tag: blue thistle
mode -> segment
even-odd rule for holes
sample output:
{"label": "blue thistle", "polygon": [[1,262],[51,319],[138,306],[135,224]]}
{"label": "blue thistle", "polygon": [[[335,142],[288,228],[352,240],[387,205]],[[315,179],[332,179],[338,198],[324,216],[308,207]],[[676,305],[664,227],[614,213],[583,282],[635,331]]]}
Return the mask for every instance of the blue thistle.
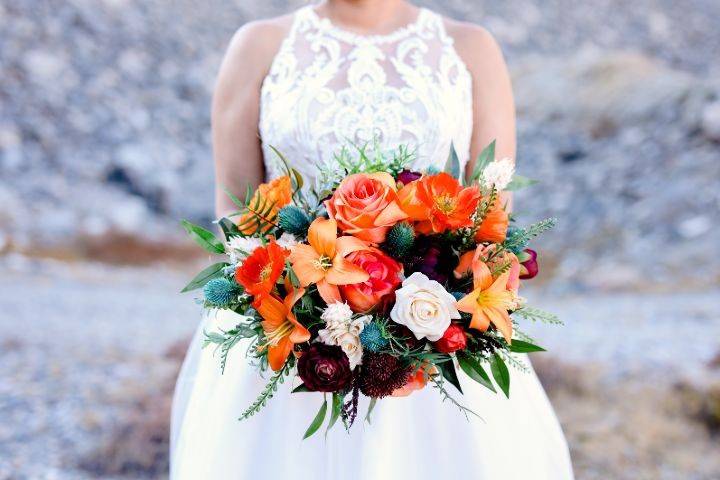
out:
{"label": "blue thistle", "polygon": [[386,347],[390,343],[383,335],[382,329],[376,322],[372,322],[364,327],[359,336],[362,346],[372,352],[377,352]]}
{"label": "blue thistle", "polygon": [[402,260],[410,251],[414,245],[415,235],[413,227],[408,222],[402,222],[393,226],[391,230],[388,232],[384,246],[385,250],[393,257],[398,260]]}
{"label": "blue thistle", "polygon": [[451,292],[451,293],[456,300],[458,301],[465,297],[466,295],[465,293],[454,291],[455,292]]}
{"label": "blue thistle", "polygon": [[223,307],[227,306],[236,298],[239,289],[235,283],[228,279],[223,277],[210,280],[204,287],[203,291],[206,301],[214,306]]}
{"label": "blue thistle", "polygon": [[509,226],[507,230],[505,243],[511,246],[510,250],[517,255],[521,252],[528,246],[528,242],[524,230],[520,228],[513,226]]}
{"label": "blue thistle", "polygon": [[292,205],[288,205],[281,209],[278,214],[278,224],[283,230],[297,236],[306,236],[310,224],[310,220],[306,214],[299,207]]}
{"label": "blue thistle", "polygon": [[426,173],[428,175],[434,175],[440,173],[440,171],[437,167],[433,166],[431,166],[427,168]]}

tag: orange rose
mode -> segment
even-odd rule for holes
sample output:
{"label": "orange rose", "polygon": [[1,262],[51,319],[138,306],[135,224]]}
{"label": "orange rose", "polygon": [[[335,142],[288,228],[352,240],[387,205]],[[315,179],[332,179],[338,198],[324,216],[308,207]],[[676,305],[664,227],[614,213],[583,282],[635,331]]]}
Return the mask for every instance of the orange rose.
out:
{"label": "orange rose", "polygon": [[399,207],[395,181],[390,174],[381,172],[371,174],[354,174],[345,178],[338,187],[331,198],[324,203],[326,207],[330,218],[336,221],[339,229],[362,240],[377,243],[384,242],[388,230],[397,222],[408,217]]}
{"label": "orange rose", "polygon": [[345,259],[366,271],[370,277],[364,282],[348,285],[343,285],[339,287],[343,297],[354,312],[368,312],[380,304],[384,297],[393,293],[395,289],[401,282],[400,274],[403,270],[402,265],[375,247],[361,250],[350,253]]}
{"label": "orange rose", "polygon": [[484,242],[501,243],[505,241],[509,218],[499,200],[496,200],[494,204],[483,220],[476,232],[475,236],[475,240],[479,242]]}
{"label": "orange rose", "polygon": [[446,173],[440,173],[417,180],[417,199],[425,206],[429,213],[429,220],[422,221],[416,226],[416,231],[423,234],[438,233],[472,225],[472,216],[478,204],[481,195],[478,187],[462,187],[456,179]]}
{"label": "orange rose", "polygon": [[[275,179],[270,182],[259,185],[250,202],[249,207],[253,207],[259,203],[260,207],[272,205],[270,213],[262,218],[267,222],[274,222],[280,209],[290,203],[292,199],[291,181],[289,176],[283,176]],[[255,221],[251,221],[239,229],[246,235],[253,235],[257,230],[257,225]],[[258,212],[247,212],[239,220],[238,225],[242,225],[254,217]],[[270,229],[273,225],[269,225],[265,228],[265,232]]]}

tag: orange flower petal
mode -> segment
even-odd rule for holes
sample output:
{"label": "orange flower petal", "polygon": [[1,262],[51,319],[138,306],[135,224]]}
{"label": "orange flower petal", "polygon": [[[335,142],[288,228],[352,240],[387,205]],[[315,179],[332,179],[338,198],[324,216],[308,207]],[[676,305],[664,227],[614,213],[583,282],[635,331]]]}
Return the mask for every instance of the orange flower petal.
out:
{"label": "orange flower petal", "polygon": [[336,256],[333,262],[333,266],[326,272],[326,279],[328,283],[335,285],[346,285],[364,282],[369,279],[369,274],[362,268],[346,260],[342,257]]}
{"label": "orange flower petal", "polygon": [[485,313],[481,309],[477,309],[473,314],[469,327],[481,331],[486,331],[490,324],[490,320]]}
{"label": "orange flower petal", "polygon": [[268,361],[271,368],[275,371],[280,370],[283,366],[293,348],[293,344],[289,337],[284,337],[275,345],[270,345],[268,348]]}
{"label": "orange flower petal", "polygon": [[393,201],[387,205],[383,211],[379,214],[375,220],[375,225],[381,226],[382,225],[387,225],[391,226],[399,221],[407,218],[408,216],[398,205],[397,203]]}
{"label": "orange flower petal", "polygon": [[318,252],[310,245],[299,244],[293,247],[291,251],[290,258],[293,270],[297,276],[302,286],[306,287],[311,284],[316,283],[324,277],[325,273],[316,266],[319,256]]}
{"label": "orange flower petal", "polygon": [[281,325],[286,319],[287,310],[282,302],[273,296],[268,296],[259,301],[252,304],[264,320],[263,325],[263,329],[266,331],[272,331]]}
{"label": "orange flower petal", "polygon": [[341,302],[342,300],[338,287],[329,283],[324,279],[316,284],[319,293],[321,297],[328,305],[332,303]]}
{"label": "orange flower petal", "polygon": [[493,279],[489,268],[483,261],[479,260],[473,260],[473,266],[474,288],[479,288],[483,290],[487,289],[491,287],[493,283]]}
{"label": "orange flower petal", "polygon": [[365,242],[355,237],[351,236],[342,236],[337,239],[336,246],[337,251],[336,252],[336,256],[344,257],[355,251],[364,250],[368,248],[368,244]]}
{"label": "orange flower petal", "polygon": [[337,224],[335,220],[330,220],[322,218],[316,218],[309,227],[308,236],[308,241],[318,254],[331,258],[335,257],[336,251],[337,228]]}
{"label": "orange flower petal", "polygon": [[458,310],[467,313],[474,313],[479,307],[477,300],[482,290],[481,288],[477,288],[470,293],[459,300],[456,304]]}

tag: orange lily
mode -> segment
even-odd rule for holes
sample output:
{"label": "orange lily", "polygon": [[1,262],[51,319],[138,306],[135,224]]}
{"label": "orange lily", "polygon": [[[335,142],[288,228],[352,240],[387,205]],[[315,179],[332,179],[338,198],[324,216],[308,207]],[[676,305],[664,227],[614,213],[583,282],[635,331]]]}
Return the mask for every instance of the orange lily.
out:
{"label": "orange lily", "polygon": [[515,306],[513,293],[507,289],[510,272],[505,272],[496,279],[493,279],[490,269],[479,257],[480,249],[477,249],[473,265],[474,290],[456,303],[459,311],[472,314],[470,327],[485,332],[491,323],[501,332],[507,342],[511,344],[512,332],[512,324],[508,311]]}
{"label": "orange lily", "polygon": [[268,348],[268,362],[274,371],[281,370],[295,344],[306,342],[310,339],[310,332],[301,324],[297,320],[292,311],[293,306],[305,293],[304,288],[294,289],[290,281],[286,277],[285,284],[287,295],[283,301],[274,296],[267,296],[263,300],[254,302],[254,306],[263,319],[261,324],[267,338],[267,342],[258,348],[262,350]]}
{"label": "orange lily", "polygon": [[365,282],[369,278],[369,274],[363,269],[346,260],[345,256],[354,251],[363,250],[368,248],[366,243],[352,236],[337,236],[337,221],[317,217],[311,224],[308,231],[308,239],[309,245],[301,244],[294,246],[289,257],[294,271],[303,287],[306,287],[313,283],[317,285],[318,291],[327,304],[342,301],[337,285],[347,285]]}
{"label": "orange lily", "polygon": [[[416,227],[416,231],[423,234],[441,233],[450,229],[456,229],[472,225],[472,215],[476,209],[481,195],[478,187],[462,187],[458,181],[447,173],[440,173],[435,175],[424,177],[412,183],[417,183],[417,190],[415,194],[418,201],[424,205],[429,214],[429,220],[422,221]],[[403,198],[401,205],[407,205]]]}

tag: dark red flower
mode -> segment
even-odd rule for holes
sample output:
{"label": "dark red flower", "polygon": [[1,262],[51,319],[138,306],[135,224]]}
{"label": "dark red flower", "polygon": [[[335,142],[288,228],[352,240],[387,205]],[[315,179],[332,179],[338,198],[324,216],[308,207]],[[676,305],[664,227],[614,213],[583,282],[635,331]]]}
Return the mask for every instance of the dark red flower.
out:
{"label": "dark red flower", "polygon": [[521,269],[519,279],[532,279],[538,274],[539,270],[539,266],[537,260],[537,252],[531,249],[526,249],[518,255],[518,259],[521,265]]}
{"label": "dark red flower", "polygon": [[402,183],[404,185],[408,184],[419,179],[422,175],[421,173],[410,171],[406,169],[399,173],[397,177],[397,181]]}
{"label": "dark red flower", "polygon": [[433,343],[437,351],[444,353],[451,353],[460,350],[465,349],[467,344],[467,337],[464,329],[459,324],[451,324],[446,330],[440,340]]}
{"label": "dark red flower", "polygon": [[364,395],[375,398],[382,398],[391,395],[395,390],[404,386],[407,382],[414,370],[411,365],[403,364],[398,358],[388,354],[378,353],[374,353],[366,351],[363,357],[363,363],[360,370],[359,383],[360,390]]}
{"label": "dark red flower", "polygon": [[331,392],[342,390],[350,385],[352,376],[348,358],[340,347],[318,343],[311,345],[298,361],[298,374],[307,388],[312,391]]}
{"label": "dark red flower", "polygon": [[452,267],[456,261],[453,257],[451,251],[436,238],[420,236],[416,242],[411,256],[406,263],[406,275],[408,276],[414,272],[419,272],[424,274],[429,278],[437,281],[442,284],[447,281],[452,271]]}

